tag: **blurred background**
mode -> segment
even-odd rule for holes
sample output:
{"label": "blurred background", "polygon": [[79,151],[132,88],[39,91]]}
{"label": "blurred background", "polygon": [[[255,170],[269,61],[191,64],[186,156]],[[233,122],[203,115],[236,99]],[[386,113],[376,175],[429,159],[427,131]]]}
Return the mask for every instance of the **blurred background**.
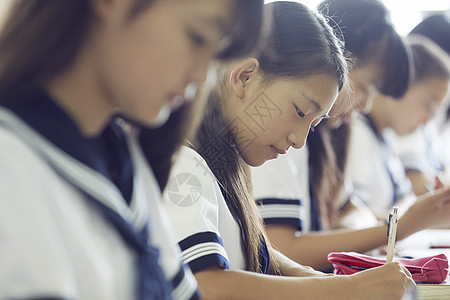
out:
{"label": "blurred background", "polygon": [[[425,17],[435,14],[442,13],[450,17],[450,0],[381,0],[391,12],[391,18],[399,33],[405,35],[417,24]],[[317,6],[322,0],[297,0],[296,2],[302,3],[312,8],[316,8]],[[272,2],[275,0],[267,0],[265,2]]]}
{"label": "blurred background", "polygon": [[[425,17],[439,13],[445,14],[450,18],[450,0],[381,0],[391,12],[391,18],[399,33],[405,35],[418,23]],[[300,2],[312,8],[316,8],[321,1],[322,0],[292,0],[295,1]],[[12,0],[0,0],[0,18],[4,16],[4,12]],[[265,3],[276,1],[278,0],[266,0]]]}

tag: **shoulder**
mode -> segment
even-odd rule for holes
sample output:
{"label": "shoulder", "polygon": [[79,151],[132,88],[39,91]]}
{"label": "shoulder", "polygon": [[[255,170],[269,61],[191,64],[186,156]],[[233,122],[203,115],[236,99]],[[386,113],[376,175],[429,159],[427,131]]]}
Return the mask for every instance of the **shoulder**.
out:
{"label": "shoulder", "polygon": [[176,156],[174,165],[172,169],[171,174],[176,174],[188,170],[192,173],[198,175],[202,178],[207,178],[211,179],[211,175],[214,178],[213,174],[206,162],[200,154],[194,150],[186,146],[182,146],[179,152]]}
{"label": "shoulder", "polygon": [[370,153],[379,153],[380,142],[375,133],[369,124],[369,121],[364,116],[358,115],[351,123],[351,131],[349,147],[349,161],[358,160],[361,159],[357,157],[364,157],[368,155],[373,155]]}
{"label": "shoulder", "polygon": [[306,146],[300,150],[290,149],[286,154],[274,160],[269,161],[259,167],[251,168],[254,196],[258,199],[270,198],[287,199],[296,199],[303,198],[309,192],[309,176],[308,153]]}
{"label": "shoulder", "polygon": [[351,121],[351,130],[352,137],[355,135],[365,136],[366,138],[370,137],[371,138],[376,138],[375,134],[372,129],[367,118],[363,115],[359,114],[357,114],[355,118]]}

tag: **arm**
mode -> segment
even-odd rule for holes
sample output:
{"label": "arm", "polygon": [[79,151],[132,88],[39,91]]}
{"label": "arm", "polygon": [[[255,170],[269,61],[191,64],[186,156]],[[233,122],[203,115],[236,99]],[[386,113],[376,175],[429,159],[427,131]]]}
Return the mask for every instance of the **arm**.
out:
{"label": "arm", "polygon": [[[280,252],[274,249],[270,249],[272,250],[270,254],[271,262],[270,271],[272,275],[277,275],[293,277],[314,277],[333,276],[330,274],[326,274],[322,272],[316,270],[309,266],[302,265],[295,262]],[[273,272],[274,268],[278,268],[279,274]]]}
{"label": "arm", "polygon": [[399,264],[394,262],[381,267],[364,271],[348,276],[335,276],[291,277],[265,275],[243,271],[224,270],[214,267],[201,271],[195,274],[205,300],[212,299],[218,300],[223,299],[244,299],[248,300],[255,299],[347,299],[401,299],[406,289],[414,285],[408,271]]}
{"label": "arm", "polygon": [[434,179],[434,180],[426,176],[422,172],[414,170],[407,170],[406,173],[407,177],[410,179],[412,186],[413,192],[414,190],[415,195],[420,196],[432,190],[439,189],[443,187],[443,184],[437,176]]}
{"label": "arm", "polygon": [[[353,251],[362,253],[386,244],[387,240],[386,233],[387,227],[384,223],[373,227],[357,230],[351,230],[343,229],[326,231],[322,232],[305,234],[298,236],[295,228],[288,225],[270,225],[266,226],[267,233],[271,241],[280,251],[293,260],[301,264],[308,265],[318,269],[323,269],[329,266],[327,259],[328,253],[338,251]],[[399,220],[397,238],[400,240],[418,231],[435,226],[446,226],[450,225],[450,187],[439,191],[433,194],[428,193],[418,199],[415,204],[410,207]]]}

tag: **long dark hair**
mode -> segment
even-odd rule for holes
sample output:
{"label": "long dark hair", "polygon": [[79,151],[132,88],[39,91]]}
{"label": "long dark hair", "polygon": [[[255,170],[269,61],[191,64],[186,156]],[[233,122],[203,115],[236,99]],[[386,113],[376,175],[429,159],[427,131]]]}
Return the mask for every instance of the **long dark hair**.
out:
{"label": "long dark hair", "polygon": [[319,6],[318,10],[327,15],[332,25],[337,25],[336,27],[342,35],[345,41],[345,48],[355,56],[357,65],[362,65],[367,62],[374,61],[380,64],[384,70],[383,82],[378,90],[384,94],[397,98],[402,97],[408,88],[411,76],[411,65],[409,49],[400,35],[396,32],[394,27],[390,20],[390,16],[389,12],[383,4],[378,0],[325,0]]}
{"label": "long dark hair", "polygon": [[[327,16],[330,23],[338,31],[345,42],[345,47],[355,59],[356,66],[361,66],[369,62],[377,62],[384,70],[382,85],[378,87],[380,92],[398,99],[406,93],[412,78],[412,61],[410,49],[402,38],[395,30],[386,7],[379,0],[325,0],[319,5],[318,9]],[[338,194],[344,183],[344,176],[351,130],[349,124],[343,124],[338,128],[329,128],[325,121],[316,132],[309,135],[307,143],[309,150],[309,165],[312,197],[319,201],[320,215],[323,227],[332,228],[339,217],[338,212],[337,200]]]}
{"label": "long dark hair", "polygon": [[350,133],[350,128],[348,124],[343,124],[337,128],[330,128],[325,121],[321,122],[315,131],[310,133],[308,137],[307,143],[309,155],[309,176],[311,192],[311,196],[318,201],[319,215],[321,221],[322,229],[327,229],[334,228],[339,218],[338,195],[344,183],[345,178],[344,173],[347,159],[348,141]]}
{"label": "long dark hair", "polygon": [[[327,73],[335,76],[341,86],[345,83],[347,74],[347,64],[343,52],[342,45],[336,37],[324,17],[310,10],[305,6],[299,3],[283,1],[266,4],[265,8],[271,15],[271,26],[265,43],[251,55],[259,61],[264,83],[279,78],[302,78],[312,74]],[[249,167],[240,155],[239,146],[230,124],[225,119],[222,112],[227,100],[227,80],[229,73],[225,64],[218,72],[219,76],[219,82],[215,89],[211,92],[205,114],[196,137],[193,143],[194,147],[205,160],[217,179],[222,189],[227,205],[243,231],[241,235],[247,260],[247,270],[260,272],[260,265],[261,239],[265,238],[264,230],[251,190],[251,180]]]}

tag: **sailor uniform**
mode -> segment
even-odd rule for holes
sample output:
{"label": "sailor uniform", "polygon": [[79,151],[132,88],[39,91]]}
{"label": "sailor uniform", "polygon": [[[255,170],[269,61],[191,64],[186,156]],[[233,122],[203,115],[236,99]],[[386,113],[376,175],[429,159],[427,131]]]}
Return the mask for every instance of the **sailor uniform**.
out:
{"label": "sailor uniform", "polygon": [[[246,265],[246,260],[242,242],[242,230],[227,205],[218,182],[203,158],[193,149],[183,146],[170,173],[169,182],[163,195],[174,232],[181,248],[184,261],[189,265],[194,273],[208,268],[212,266],[217,266],[223,269],[244,270]],[[263,274],[267,272],[269,265],[269,257],[267,248],[264,241],[262,241],[263,254],[261,257]]]}
{"label": "sailor uniform", "polygon": [[315,212],[313,217],[310,196],[309,177],[308,150],[306,146],[301,149],[291,149],[285,154],[273,160],[268,161],[261,166],[252,168],[252,179],[254,196],[257,201],[259,211],[266,225],[269,224],[279,224],[290,225],[294,227],[299,231],[305,233],[312,230],[311,224],[312,218],[317,219]]}
{"label": "sailor uniform", "polygon": [[173,239],[157,183],[136,142],[117,122],[111,122],[99,137],[87,138],[82,136],[71,119],[43,91],[33,90],[5,104],[0,111],[0,298],[105,299],[189,299],[199,297],[195,279],[189,269],[181,264],[180,252]]}
{"label": "sailor uniform", "polygon": [[406,175],[402,163],[392,150],[387,144],[381,133],[379,133],[369,116],[359,115],[352,123],[352,131],[350,140],[347,171],[354,185],[355,193],[379,218],[385,218],[392,207],[398,200],[412,194],[411,184]]}

